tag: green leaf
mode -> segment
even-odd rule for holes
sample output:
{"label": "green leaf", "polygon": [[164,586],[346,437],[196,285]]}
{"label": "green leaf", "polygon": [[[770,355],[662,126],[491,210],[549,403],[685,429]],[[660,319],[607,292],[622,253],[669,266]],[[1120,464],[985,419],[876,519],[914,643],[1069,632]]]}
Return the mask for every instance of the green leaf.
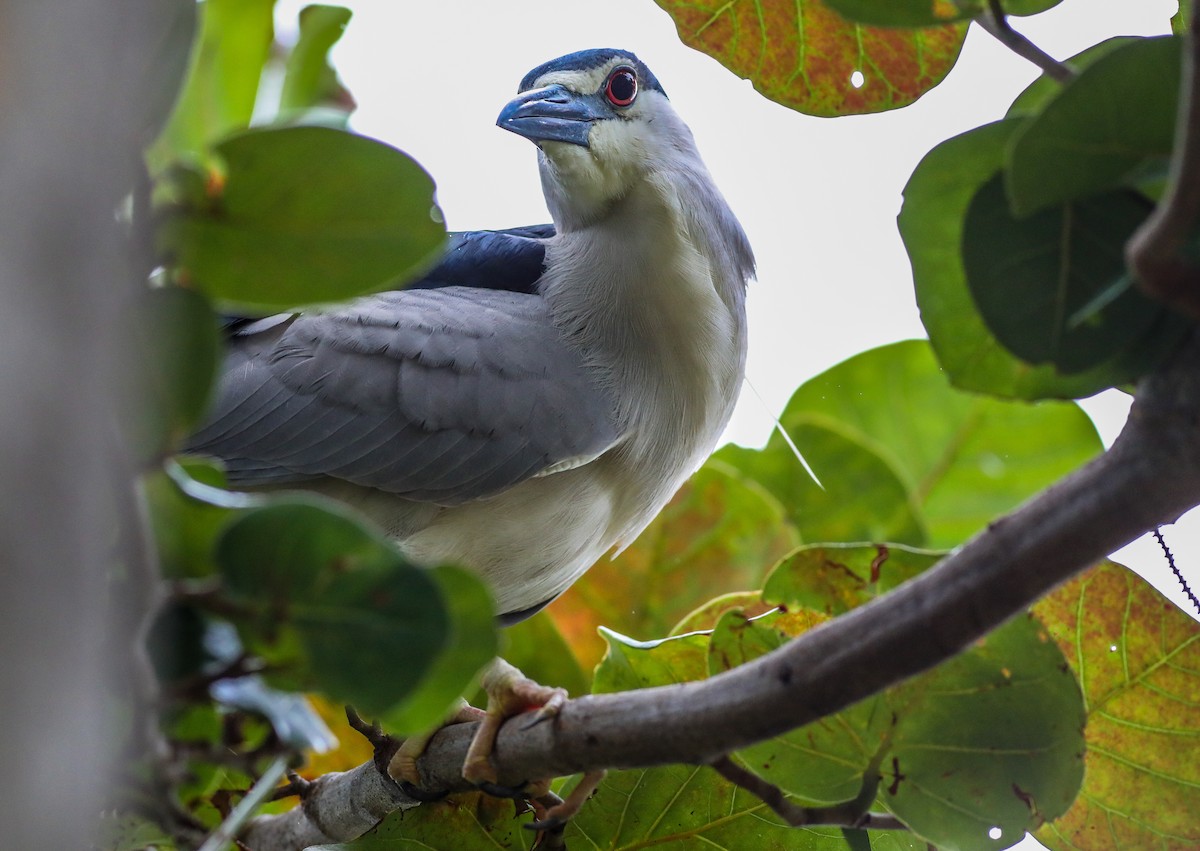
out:
{"label": "green leaf", "polygon": [[132,306],[124,315],[122,336],[131,341],[128,354],[132,361],[122,371],[126,382],[122,387],[121,413],[131,443],[143,458],[151,458],[183,439],[205,412],[221,356],[221,345],[217,320],[206,299],[200,294],[176,287],[165,287],[140,293]]}
{"label": "green leaf", "polygon": [[[927,534],[923,541],[907,538],[899,542],[939,548],[957,545],[1007,511],[1084,463],[1102,449],[1093,425],[1076,405],[1063,403],[1017,404],[964,393],[949,386],[925,341],[910,341],[884,346],[852,357],[799,387],[780,419],[786,429],[803,418],[829,423],[883,460],[903,487]],[[817,456],[798,443],[828,487],[839,487],[834,476],[824,474]],[[888,540],[888,536],[870,536],[876,540]]]}
{"label": "green leaf", "polygon": [[[601,848],[616,851],[632,851],[649,847],[690,851],[846,851],[849,847],[839,828],[793,828],[785,825],[757,797],[733,786],[708,767],[679,765],[646,770],[610,772],[587,804],[566,828],[568,848]],[[881,851],[923,851],[925,844],[912,835],[870,831],[871,848]]]}
{"label": "green leaf", "polygon": [[1175,35],[1183,35],[1187,33],[1189,24],[1190,10],[1187,0],[1179,0],[1177,12],[1170,18],[1171,30]]}
{"label": "green leaf", "polygon": [[[1031,363],[1051,363],[1062,373],[1073,373],[1111,363],[1115,353],[1140,351],[1152,329],[1161,344],[1165,308],[1129,285],[1101,306],[1096,299],[1125,278],[1124,244],[1153,208],[1148,199],[1129,190],[1112,192],[1018,219],[1009,210],[999,175],[980,188],[969,206],[963,228],[963,262],[969,289],[988,328],[1012,353]],[[1188,324],[1181,322],[1175,340],[1182,339]]]}
{"label": "green leaf", "polygon": [[335,699],[353,703],[369,714],[381,715],[412,694],[451,640],[452,621],[438,585],[428,572],[409,565],[387,541],[360,525],[346,509],[324,501],[296,497],[245,513],[225,530],[217,545],[217,558],[234,621],[247,647],[270,663],[272,681],[291,689],[318,688]]}
{"label": "green leaf", "polygon": [[269,312],[301,305],[341,300],[404,282],[420,273],[435,259],[446,234],[434,201],[434,184],[428,175],[407,155],[381,142],[326,127],[294,127],[249,131],[226,139],[214,150],[224,163],[224,176],[208,181],[207,198],[198,202],[193,191],[183,192],[181,206],[170,209],[159,240],[173,260],[177,277],[237,310]]}
{"label": "green leaf", "polygon": [[[224,525],[235,515],[235,511],[189,498],[163,471],[156,471],[143,478],[154,538],[158,550],[159,564],[164,576],[172,579],[199,578],[213,574],[216,570],[213,554],[216,540]],[[182,474],[214,487],[223,487],[225,483],[223,471],[211,461],[195,458],[179,458]]]}
{"label": "green leaf", "polygon": [[[838,828],[800,829],[785,827],[757,798],[734,787],[710,769],[691,766],[668,766],[647,770],[610,772],[589,802],[567,827],[567,843],[613,849],[636,849],[650,845],[701,849],[717,847],[737,851],[747,848],[805,851],[839,851],[848,847]],[[691,634],[653,642],[637,642],[603,629],[610,650],[597,670],[594,689],[597,693],[619,691],[701,679],[707,675],[708,635]],[[872,847],[884,851],[923,848],[914,837],[871,833]]]}
{"label": "green leaf", "polygon": [[[1064,82],[1043,73],[1021,92],[1010,106],[1006,114],[1008,118],[1033,116],[1041,112],[1045,105],[1062,91]],[[1100,42],[1069,58],[1062,63],[1078,73],[1090,66],[1098,59],[1116,48],[1143,39],[1132,36],[1117,36]]]}
{"label": "green leaf", "polygon": [[442,566],[429,572],[440,587],[440,597],[445,603],[450,622],[449,642],[419,685],[398,707],[385,714],[380,720],[389,733],[405,736],[428,731],[443,721],[454,702],[470,689],[478,673],[496,656],[499,643],[494,617],[494,608],[490,592],[477,576],[458,567]]}
{"label": "green leaf", "polygon": [[672,628],[669,635],[674,636],[701,631],[711,631],[724,613],[731,610],[740,610],[749,617],[757,616],[775,607],[763,602],[761,591],[744,591],[720,595],[695,609]]}
{"label": "green leaf", "polygon": [[607,643],[607,653],[597,668],[593,682],[593,693],[608,693],[703,679],[708,675],[705,655],[709,636],[702,634],[691,634],[650,641],[637,641],[601,626],[600,631]]}
{"label": "green leaf", "polygon": [[786,521],[783,508],[762,486],[718,462],[710,462],[693,475],[644,532],[614,560],[601,560],[547,610],[585,666],[594,665],[605,650],[596,637],[596,628],[602,624],[639,637],[664,636],[679,619],[717,593],[758,588],[769,567],[798,543],[795,531]]}
{"label": "green leaf", "polygon": [[[1079,688],[1061,653],[1035,618],[1025,615],[1000,628],[957,657],[916,678],[821,721],[739,752],[737,757],[758,774],[809,802],[834,803],[855,797],[865,781],[881,774],[877,801],[902,819],[917,835],[941,847],[969,849],[1005,848],[1035,826],[1066,811],[1078,790],[1083,771],[1082,704]],[[730,612],[714,631],[709,657],[712,674],[762,655],[824,620],[817,614],[791,610],[750,621]],[[997,839],[988,834],[998,827]]]}
{"label": "green leaf", "polygon": [[960,247],[966,211],[977,190],[1001,169],[1006,142],[1022,123],[1016,118],[973,129],[938,145],[919,163],[904,191],[904,203],[897,222],[912,264],[917,303],[939,361],[952,383],[961,389],[1018,399],[1076,398],[1090,395],[1129,379],[1106,366],[1068,376],[1059,375],[1050,365],[1034,366],[1017,358],[999,342],[984,323],[967,286]]}
{"label": "green leaf", "polygon": [[353,108],[353,102],[329,62],[329,51],[340,38],[352,16],[351,10],[339,6],[311,5],[301,10],[299,18],[300,36],[287,59],[280,104],[280,111],[302,110],[329,104]]}
{"label": "green leaf", "polygon": [[904,191],[905,201],[898,222],[912,265],[918,305],[941,364],[956,387],[1001,396],[1030,399],[1083,397],[1137,379],[1173,349],[1186,325],[1169,313],[1161,312],[1144,334],[1123,350],[1109,350],[1109,359],[1089,369],[1063,376],[1050,364],[1034,366],[1007,350],[984,322],[968,285],[961,248],[965,217],[976,192],[1000,171],[1005,143],[1021,125],[1023,119],[1010,119],[956,136],[933,149],[918,166]]}
{"label": "green leaf", "polygon": [[1200,846],[1200,759],[1200,712],[1200,625],[1131,571],[1108,561],[1066,583],[1033,608],[1078,675],[1088,712],[1086,770],[1081,794],[1066,815],[1038,831],[1037,838],[1051,849],[1183,848]]}
{"label": "green leaf", "polygon": [[[1063,814],[1075,798],[1083,778],[1083,707],[1078,683],[1036,617],[1022,616],[989,635],[963,654],[899,690],[906,716],[895,728],[891,750],[893,774],[885,791],[887,806],[919,834],[940,847],[1004,848],[1023,838],[1024,833]],[[990,834],[998,826],[995,840]]]}
{"label": "green leaf", "polygon": [[[886,27],[929,27],[977,17],[987,12],[988,4],[983,0],[826,0],[827,4],[845,18],[856,23]],[[1061,0],[1007,0],[1002,5],[1007,14],[1022,16],[1036,14],[1058,5]]]}
{"label": "green leaf", "polygon": [[765,582],[762,594],[765,603],[793,608],[800,607],[832,616],[844,613],[898,586],[929,568],[943,556],[943,552],[919,550],[890,543],[870,546],[850,544],[825,544],[802,547],[780,562]]}
{"label": "green leaf", "polygon": [[1023,216],[1057,204],[1098,194],[1126,184],[1130,175],[1150,157],[1167,157],[1173,146],[1181,60],[1181,40],[1175,36],[1132,40],[1102,53],[1054,97],[1017,133],[1010,144],[1006,175],[1008,195],[1016,216]]}
{"label": "green leaf", "polygon": [[177,847],[173,838],[167,835],[160,826],[140,816],[111,812],[101,816],[97,833],[97,847],[102,851],[144,851],[150,847],[158,851],[174,851]]}
{"label": "green leaf", "polygon": [[199,6],[201,19],[199,37],[193,49],[186,82],[167,125],[147,154],[152,174],[157,174],[174,160],[202,157],[211,143],[228,132],[248,126],[252,115],[263,66],[267,59],[273,37],[273,0],[207,0]]}
{"label": "green leaf", "polygon": [[[746,767],[810,805],[840,803],[857,797],[872,766],[875,752],[882,747],[893,720],[882,697],[875,697],[857,704],[842,712],[738,752],[737,757]],[[785,612],[773,612],[751,621],[739,612],[725,613],[713,632],[708,656],[709,673],[714,675],[741,665],[781,647],[792,637],[806,632],[828,619],[810,610],[798,609]]]}
{"label": "green leaf", "polygon": [[716,460],[731,465],[772,492],[787,509],[789,519],[805,541],[897,540],[916,545],[924,543],[927,534],[917,508],[895,469],[885,459],[837,422],[790,404],[781,417],[781,423],[823,484],[819,487],[804,470],[788,443],[776,432],[761,451],[729,445],[715,454]]}
{"label": "green leaf", "polygon": [[760,0],[754,3],[735,3],[722,0],[655,0],[673,18],[682,42],[715,58],[735,74],[751,80],[758,91],[770,99],[804,113],[826,116],[875,112],[906,106],[938,84],[956,61],[967,29],[965,23],[920,30],[867,27],[850,23],[819,0]]}
{"label": "green leaf", "polygon": [[308,847],[307,851],[431,851],[435,849],[453,849],[461,851],[524,851],[529,847],[534,834],[522,827],[532,820],[531,815],[516,816],[512,801],[476,793],[455,796],[446,800],[424,803],[415,808],[394,811],[364,836],[348,842]]}

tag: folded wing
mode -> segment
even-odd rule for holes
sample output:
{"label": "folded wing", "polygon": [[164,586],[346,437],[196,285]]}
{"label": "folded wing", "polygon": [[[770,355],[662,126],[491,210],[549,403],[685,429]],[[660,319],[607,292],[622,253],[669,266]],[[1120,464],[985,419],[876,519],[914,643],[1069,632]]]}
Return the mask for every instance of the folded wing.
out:
{"label": "folded wing", "polygon": [[486,274],[490,239],[504,249],[537,250],[537,275],[541,267],[541,243],[521,233],[501,232],[499,242],[489,236],[470,241],[438,283],[428,280],[422,288],[371,295],[335,311],[256,321],[234,329],[212,416],[188,444],[188,450],[222,457],[234,486],[277,485],[333,477],[415,499],[449,505],[492,495],[536,474],[587,462],[619,440],[613,404],[580,354],[564,342],[535,286],[513,275],[497,288],[444,285],[471,272],[476,279],[496,280]]}

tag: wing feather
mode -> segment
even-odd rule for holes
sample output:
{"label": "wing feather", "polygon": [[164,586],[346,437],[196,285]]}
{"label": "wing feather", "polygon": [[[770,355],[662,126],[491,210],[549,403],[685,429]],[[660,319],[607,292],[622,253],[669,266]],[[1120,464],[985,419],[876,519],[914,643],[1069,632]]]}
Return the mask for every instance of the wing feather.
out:
{"label": "wing feather", "polygon": [[332,477],[422,500],[450,505],[492,495],[538,473],[600,454],[619,439],[612,404],[582,356],[563,339],[538,293],[461,287],[441,287],[378,294],[329,313],[299,315],[284,327],[269,323],[261,334],[240,332],[233,337],[213,416],[188,445],[190,450],[225,458],[232,484],[250,486]]}

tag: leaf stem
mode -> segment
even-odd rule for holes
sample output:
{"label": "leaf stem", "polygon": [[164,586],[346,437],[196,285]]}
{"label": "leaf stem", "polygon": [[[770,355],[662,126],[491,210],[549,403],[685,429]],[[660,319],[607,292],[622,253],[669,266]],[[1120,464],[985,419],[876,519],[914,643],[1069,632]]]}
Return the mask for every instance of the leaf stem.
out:
{"label": "leaf stem", "polygon": [[973,20],[982,28],[1015,53],[1039,67],[1045,74],[1061,83],[1074,79],[1075,72],[1068,66],[1052,57],[1023,35],[1012,29],[999,0],[988,0],[988,11]]}

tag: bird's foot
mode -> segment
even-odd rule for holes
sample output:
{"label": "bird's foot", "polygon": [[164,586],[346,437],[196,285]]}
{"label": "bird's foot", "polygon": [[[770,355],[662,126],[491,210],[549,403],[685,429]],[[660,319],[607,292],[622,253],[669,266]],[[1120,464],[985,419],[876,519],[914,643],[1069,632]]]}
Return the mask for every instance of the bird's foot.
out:
{"label": "bird's foot", "polygon": [[417,760],[424,752],[430,740],[443,727],[458,723],[480,721],[487,715],[484,711],[471,706],[464,700],[460,699],[445,723],[428,732],[406,738],[392,757],[388,765],[388,774],[405,788],[407,793],[417,799],[421,798],[420,790],[422,779],[416,764]]}
{"label": "bird's foot", "polygon": [[582,806],[596,789],[607,772],[601,771],[584,773],[580,781],[565,798],[549,807],[542,806],[534,799],[535,820],[525,826],[530,830],[554,832],[562,830],[570,819],[576,815]]}
{"label": "bird's foot", "polygon": [[463,770],[463,777],[474,784],[497,784],[497,774],[490,760],[500,727],[509,719],[527,712],[530,716],[523,726],[527,729],[557,716],[568,696],[564,689],[544,686],[528,678],[518,669],[498,657],[489,666],[483,677],[482,686],[488,697],[487,710],[469,747]]}
{"label": "bird's foot", "polygon": [[[518,669],[501,659],[494,659],[483,676],[482,686],[488,697],[487,710],[480,710],[461,700],[445,725],[479,721],[479,726],[469,747],[463,769],[463,777],[484,792],[497,797],[516,798],[532,801],[536,820],[527,826],[542,833],[559,833],[593,792],[604,775],[603,771],[586,774],[566,798],[561,800],[551,794],[549,780],[505,786],[498,783],[498,776],[491,760],[500,728],[509,719],[525,714],[529,716],[522,724],[522,729],[528,729],[557,716],[569,696],[564,689],[544,686],[528,678]],[[414,797],[419,798],[422,780],[416,763],[440,727],[427,733],[406,738],[388,764],[388,773]]]}

